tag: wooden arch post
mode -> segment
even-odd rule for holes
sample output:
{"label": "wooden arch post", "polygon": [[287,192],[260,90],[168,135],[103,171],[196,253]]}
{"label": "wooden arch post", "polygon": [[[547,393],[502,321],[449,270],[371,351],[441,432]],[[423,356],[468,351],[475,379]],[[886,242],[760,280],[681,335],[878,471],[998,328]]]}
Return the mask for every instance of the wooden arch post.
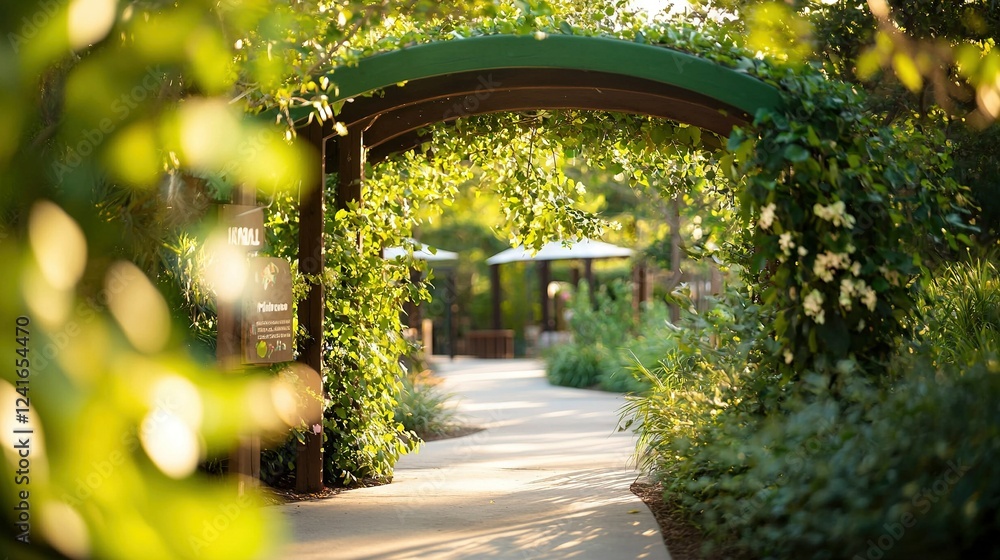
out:
{"label": "wooden arch post", "polygon": [[[296,491],[302,493],[316,492],[323,488],[322,408],[323,404],[319,398],[324,396],[323,377],[324,288],[321,282],[310,285],[309,292],[298,308],[298,322],[307,332],[307,337],[300,337],[298,361],[315,371],[319,375],[309,377],[310,383],[306,389],[318,399],[308,401],[311,408],[306,415],[319,419],[320,430],[307,432],[304,443],[298,444],[296,460]],[[326,142],[320,126],[310,126],[303,131],[304,138],[313,145],[321,156],[321,168],[315,184],[309,186],[300,198],[299,249],[299,269],[301,273],[318,276],[322,275],[325,265],[323,235],[325,192],[325,171],[324,167]]]}
{"label": "wooden arch post", "polygon": [[[326,167],[330,154],[328,149],[329,133],[323,125],[313,122],[301,132],[304,138],[316,148],[321,157],[321,169],[316,183],[310,187],[300,201],[299,264],[301,273],[319,276],[323,274],[325,265],[323,237],[325,214],[325,197]],[[307,390],[319,398],[309,404],[314,407],[309,416],[322,418],[322,399],[325,395],[322,381],[325,368],[323,357],[324,335],[324,289],[322,283],[312,284],[306,298],[299,307],[299,322],[309,334],[301,343],[299,361],[319,373]],[[362,127],[352,127],[346,136],[336,139],[336,167],[338,182],[333,205],[336,210],[347,208],[350,202],[360,201],[364,176],[365,152]],[[323,487],[324,465],[322,444],[323,436],[322,420],[318,429],[307,433],[305,442],[298,446],[296,461],[296,491],[304,493],[320,491]]]}

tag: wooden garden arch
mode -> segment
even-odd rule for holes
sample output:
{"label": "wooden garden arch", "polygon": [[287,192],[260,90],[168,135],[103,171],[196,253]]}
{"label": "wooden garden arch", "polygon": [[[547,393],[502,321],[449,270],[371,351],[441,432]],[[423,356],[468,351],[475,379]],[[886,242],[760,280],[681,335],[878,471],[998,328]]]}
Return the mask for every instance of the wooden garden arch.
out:
{"label": "wooden garden arch", "polygon": [[[538,36],[495,35],[425,44],[368,57],[354,66],[338,68],[327,77],[339,88],[334,101],[347,100],[336,120],[347,127],[347,135],[339,136],[330,121],[303,120],[298,134],[314,145],[322,156],[322,171],[300,202],[299,269],[306,274],[320,274],[324,267],[323,229],[325,204],[330,201],[336,210],[361,200],[365,161],[374,163],[419,145],[418,130],[432,124],[484,113],[545,109],[578,109],[640,114],[690,124],[727,136],[735,126],[747,126],[758,109],[777,107],[780,101],[779,90],[744,73],[698,57],[667,48],[608,38],[560,35]],[[300,342],[300,361],[321,373],[324,295],[322,285],[314,285],[299,307],[298,320],[313,337]],[[323,479],[322,434],[309,434],[297,452],[296,490],[307,493],[321,489]],[[324,200],[325,172],[337,172],[338,185],[333,201]],[[310,388],[322,395],[321,385]]]}

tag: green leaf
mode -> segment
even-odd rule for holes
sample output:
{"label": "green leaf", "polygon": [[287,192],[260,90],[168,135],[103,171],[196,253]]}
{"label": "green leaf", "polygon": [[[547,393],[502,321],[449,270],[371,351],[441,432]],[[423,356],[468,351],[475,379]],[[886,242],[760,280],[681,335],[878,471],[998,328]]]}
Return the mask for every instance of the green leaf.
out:
{"label": "green leaf", "polygon": [[727,142],[727,150],[730,152],[736,152],[747,138],[745,132],[741,129],[735,129],[730,135]]}
{"label": "green leaf", "polygon": [[790,144],[783,150],[783,155],[786,159],[795,163],[800,163],[809,159],[811,154],[807,149],[797,144]]}
{"label": "green leaf", "polygon": [[892,61],[893,67],[899,80],[912,92],[919,92],[923,85],[923,78],[914,61],[908,54],[899,52],[893,55]]}
{"label": "green leaf", "polygon": [[811,125],[807,127],[807,141],[810,146],[818,148],[821,144],[820,140],[816,133],[814,128]]}

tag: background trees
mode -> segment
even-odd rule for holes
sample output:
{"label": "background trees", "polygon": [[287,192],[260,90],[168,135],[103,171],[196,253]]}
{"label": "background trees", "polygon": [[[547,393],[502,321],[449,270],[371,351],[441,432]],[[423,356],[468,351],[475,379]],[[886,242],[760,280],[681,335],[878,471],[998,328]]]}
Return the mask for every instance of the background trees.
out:
{"label": "background trees", "polygon": [[888,0],[822,2],[810,0],[790,2],[764,2],[753,0],[693,0],[693,14],[703,18],[722,13],[732,18],[727,25],[748,31],[748,47],[776,55],[821,65],[829,75],[853,84],[868,92],[864,103],[886,124],[911,119],[918,128],[944,131],[955,150],[954,178],[971,188],[981,209],[975,223],[981,227],[982,241],[988,245],[996,241],[998,179],[988,146],[1000,139],[996,120],[1000,115],[1000,51],[996,50],[1000,31],[1000,6],[993,0],[976,0],[958,4],[933,0],[911,2]]}

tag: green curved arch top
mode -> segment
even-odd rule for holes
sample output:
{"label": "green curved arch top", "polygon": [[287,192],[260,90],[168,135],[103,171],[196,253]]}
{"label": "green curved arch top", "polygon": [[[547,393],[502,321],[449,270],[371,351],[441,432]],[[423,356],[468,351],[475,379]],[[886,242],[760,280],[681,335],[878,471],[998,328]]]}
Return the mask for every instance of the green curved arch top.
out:
{"label": "green curved arch top", "polygon": [[346,99],[408,81],[467,71],[485,71],[508,68],[543,68],[597,71],[646,79],[693,91],[740,109],[751,115],[761,108],[775,108],[780,100],[779,91],[772,86],[745,74],[708,60],[667,48],[609,38],[562,35],[548,35],[541,39],[531,36],[493,35],[424,44],[379,54],[359,60],[358,65],[339,67],[327,76],[339,88],[335,99]]}

